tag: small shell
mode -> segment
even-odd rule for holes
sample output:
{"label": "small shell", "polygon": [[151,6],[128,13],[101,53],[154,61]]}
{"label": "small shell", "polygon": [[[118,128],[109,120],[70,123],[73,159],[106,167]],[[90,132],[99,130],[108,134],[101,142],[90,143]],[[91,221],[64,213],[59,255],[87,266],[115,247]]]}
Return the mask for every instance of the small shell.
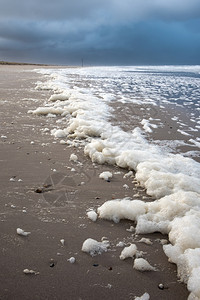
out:
{"label": "small shell", "polygon": [[65,242],[64,238],[63,240],[62,238],[60,241],[63,246],[64,246]]}

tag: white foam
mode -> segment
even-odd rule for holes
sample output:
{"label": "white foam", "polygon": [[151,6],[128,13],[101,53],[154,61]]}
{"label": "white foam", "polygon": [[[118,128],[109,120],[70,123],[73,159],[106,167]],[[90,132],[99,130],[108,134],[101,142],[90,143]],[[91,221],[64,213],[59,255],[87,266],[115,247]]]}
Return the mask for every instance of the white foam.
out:
{"label": "white foam", "polygon": [[70,161],[72,161],[77,162],[78,160],[78,159],[77,155],[76,155],[72,153],[70,156]]}
{"label": "white foam", "polygon": [[69,95],[63,94],[56,94],[58,93],[54,94],[49,98],[49,101],[54,101],[52,102],[59,100],[60,101],[64,101],[69,99]]}
{"label": "white foam", "polygon": [[116,200],[113,200],[105,202],[102,206],[98,208],[98,213],[100,217],[105,219],[112,220],[116,223],[117,223],[122,219],[128,219],[134,221],[136,221],[140,215],[144,215],[146,212],[147,208],[147,204],[143,202],[138,200],[132,201],[127,198],[121,200],[120,199]]}
{"label": "white foam", "polygon": [[181,133],[183,135],[189,136],[191,135],[183,130],[179,129],[176,130]]}
{"label": "white foam", "polygon": [[119,247],[124,247],[125,245],[125,243],[121,241],[119,241],[116,246]]}
{"label": "white foam", "polygon": [[152,245],[153,244],[151,240],[148,238],[143,238],[139,240],[139,242],[144,243],[148,245]]}
{"label": "white foam", "polygon": [[200,142],[199,142],[196,140],[192,139],[188,140],[196,146],[196,147],[200,148]]}
{"label": "white foam", "polygon": [[124,188],[127,190],[129,189],[129,186],[126,184],[124,184],[123,187]]}
{"label": "white foam", "polygon": [[[182,281],[189,284],[191,276],[192,283],[195,280],[197,286],[199,285],[199,281],[198,277],[194,278],[194,272],[193,267],[190,263],[191,257],[195,257],[196,261],[200,262],[200,253],[198,250],[200,247],[200,209],[199,194],[192,192],[186,192],[180,191],[176,193],[162,198],[153,202],[147,203],[136,200],[132,201],[127,199],[117,200],[111,200],[103,204],[98,210],[99,216],[107,219],[111,219],[117,221],[124,218],[132,220],[137,222],[136,229],[137,234],[141,233],[142,234],[159,231],[166,234],[169,234],[169,238],[170,244],[162,246],[170,261],[177,264],[178,270],[178,274]],[[190,249],[196,249],[198,252],[191,253]],[[140,207],[139,214],[136,213]]]}
{"label": "white foam", "polygon": [[124,175],[123,178],[133,177],[133,171],[130,171]]}
{"label": "white foam", "polygon": [[82,246],[82,251],[85,252],[89,253],[92,256],[94,256],[98,254],[103,254],[101,253],[106,252],[108,251],[109,243],[108,241],[99,242],[93,239],[89,238],[86,240],[85,240]]}
{"label": "white foam", "polygon": [[110,180],[108,179],[112,178],[112,176],[113,176],[111,172],[107,171],[102,172],[99,176],[99,178],[106,180]]}
{"label": "white foam", "polygon": [[64,145],[68,143],[64,140],[60,140],[60,144]]}
{"label": "white foam", "polygon": [[53,129],[52,131],[51,129],[51,134],[57,138],[62,138],[67,137],[68,133],[67,129],[62,129],[64,130],[60,129]]}
{"label": "white foam", "polygon": [[72,264],[74,264],[76,260],[75,257],[71,257],[67,260]]}
{"label": "white foam", "polygon": [[152,124],[148,121],[153,119],[151,118],[148,120],[144,119],[140,122],[143,126],[144,130],[149,133],[152,133],[153,132],[152,128],[156,128],[159,127],[155,124]]}
{"label": "white foam", "polygon": [[147,271],[156,271],[156,268],[150,265],[148,261],[142,258],[136,258],[134,261],[134,263],[133,268],[137,270],[142,272]]}
{"label": "white foam", "polygon": [[[130,99],[118,89],[119,102],[127,103],[148,104],[149,107],[156,107],[157,91],[155,90],[159,85],[159,101],[164,104],[169,102],[167,97],[184,86],[190,91],[190,86],[198,86],[198,81],[193,78],[178,78],[168,77],[167,81],[161,81],[162,77],[156,76],[156,85],[149,76],[145,74],[144,70],[166,71],[175,72],[179,70],[187,72],[197,72],[198,68],[194,67],[171,67],[149,67],[143,68],[139,67],[121,68],[97,68],[54,70],[44,70],[40,73],[51,75],[51,81],[37,85],[39,89],[52,89],[54,93],[46,105],[30,112],[45,115],[51,114],[55,116],[65,118],[65,126],[62,122],[62,128],[57,127],[52,133],[56,138],[67,136],[69,138],[83,139],[84,153],[90,157],[92,162],[114,164],[135,172],[136,179],[141,186],[145,188],[147,193],[157,199],[153,202],[145,203],[139,200],[121,199],[109,201],[102,205],[98,210],[100,217],[118,222],[122,219],[128,219],[136,222],[136,233],[148,233],[158,231],[169,235],[170,245],[164,245],[164,250],[169,259],[177,264],[178,272],[183,280],[188,284],[188,288],[195,296],[200,298],[200,294],[197,286],[200,284],[195,266],[191,264],[187,271],[184,267],[183,260],[187,263],[191,254],[190,249],[194,250],[199,248],[200,208],[200,171],[199,164],[191,159],[178,154],[171,154],[157,145],[150,144],[146,139],[142,130],[136,127],[130,132],[126,132],[117,126],[113,126],[108,120],[113,110],[106,104],[115,97],[106,97],[110,90],[109,85],[116,87],[116,82],[126,90],[130,87],[127,81],[132,79],[131,71],[141,72],[142,76],[136,75],[134,88],[138,90],[145,99],[141,100]],[[93,85],[93,95],[89,89],[78,87],[71,89],[66,85],[66,77],[73,73],[88,81],[88,76],[98,78]],[[153,128],[152,119],[144,120],[142,125],[148,130]],[[194,92],[191,99],[184,99],[184,101],[196,101],[196,96]],[[190,142],[196,146],[200,143],[191,137]],[[174,116],[172,120],[177,121],[178,117]],[[69,145],[74,145],[72,141],[68,140]],[[181,134],[188,133],[180,129]],[[90,246],[94,245],[95,250],[95,243],[90,242]],[[199,255],[195,254],[196,260]],[[108,78],[107,83],[104,77]],[[101,86],[104,81],[104,87]],[[108,79],[112,78],[112,82]]]}
{"label": "white foam", "polygon": [[49,114],[60,115],[65,111],[61,108],[51,107],[38,107],[37,109],[33,111],[34,110],[29,110],[28,113],[32,113],[38,115],[47,115]]}
{"label": "white foam", "polygon": [[98,216],[96,212],[92,210],[92,211],[87,212],[87,214],[88,218],[94,222],[96,221]]}
{"label": "white foam", "polygon": [[137,248],[135,244],[131,244],[130,246],[124,248],[121,253],[120,255],[120,259],[123,260],[130,257],[132,258],[136,255],[137,251]]}
{"label": "white foam", "polygon": [[146,292],[141,296],[139,297],[135,297],[135,300],[149,300],[150,299],[150,295]]}

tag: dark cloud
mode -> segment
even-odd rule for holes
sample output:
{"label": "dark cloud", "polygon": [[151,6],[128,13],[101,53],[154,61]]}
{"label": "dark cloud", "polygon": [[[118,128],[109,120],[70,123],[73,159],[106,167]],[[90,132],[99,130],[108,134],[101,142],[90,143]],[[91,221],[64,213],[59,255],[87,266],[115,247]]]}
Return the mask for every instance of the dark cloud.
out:
{"label": "dark cloud", "polygon": [[82,19],[90,17],[97,11],[101,10],[101,7],[106,7],[107,0],[82,0],[84,1],[76,0],[71,1],[65,0],[57,0],[59,1],[51,0],[14,0],[16,1],[10,0],[1,0],[0,3],[2,10],[0,10],[0,14],[1,18],[18,18],[28,20],[32,19],[40,21],[40,20],[53,21],[58,20],[60,21],[68,19]]}
{"label": "dark cloud", "polygon": [[52,20],[81,19],[87,18],[94,19],[98,18],[103,20],[107,19],[114,22],[130,20],[140,21],[149,18],[181,19],[196,18],[200,16],[200,0],[122,0],[75,0],[71,1],[67,0],[21,0],[0,0],[1,9],[0,14],[1,19],[4,18],[13,18],[41,20]]}
{"label": "dark cloud", "polygon": [[61,0],[56,1],[48,0],[39,1],[35,0],[0,0],[0,59],[35,61],[48,63],[79,64],[82,57],[89,64],[189,64],[200,64],[199,54],[200,50],[200,0],[194,0],[101,0],[75,0],[71,1]]}

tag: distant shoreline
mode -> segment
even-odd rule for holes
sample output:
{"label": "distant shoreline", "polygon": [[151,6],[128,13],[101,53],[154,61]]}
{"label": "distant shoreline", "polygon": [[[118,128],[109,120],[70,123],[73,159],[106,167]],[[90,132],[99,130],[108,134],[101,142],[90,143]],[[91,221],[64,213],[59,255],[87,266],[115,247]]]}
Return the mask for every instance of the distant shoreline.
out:
{"label": "distant shoreline", "polygon": [[35,65],[44,66],[48,66],[48,64],[44,64],[34,63],[30,63],[16,62],[1,61],[0,60],[0,65]]}
{"label": "distant shoreline", "polygon": [[35,67],[52,68],[77,68],[81,66],[60,65],[47,64],[33,63],[17,62],[0,61],[0,66],[2,66],[9,67],[14,66],[12,67],[17,66],[15,67],[19,66],[24,67],[22,66],[27,67]]}

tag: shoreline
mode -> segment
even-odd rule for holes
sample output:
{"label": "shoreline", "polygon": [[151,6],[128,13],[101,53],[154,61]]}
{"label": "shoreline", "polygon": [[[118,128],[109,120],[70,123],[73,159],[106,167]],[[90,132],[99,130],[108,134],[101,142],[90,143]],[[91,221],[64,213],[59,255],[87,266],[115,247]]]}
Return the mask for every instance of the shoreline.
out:
{"label": "shoreline", "polygon": [[[134,223],[126,220],[117,224],[99,219],[95,224],[86,217],[86,209],[99,207],[107,200],[128,197],[132,197],[132,192],[123,188],[124,184],[131,185],[131,178],[122,179],[126,171],[115,166],[101,165],[93,165],[89,158],[84,156],[82,149],[67,146],[55,141],[49,132],[44,132],[46,127],[54,127],[48,119],[44,117],[27,114],[28,110],[37,107],[50,97],[53,91],[35,91],[35,81],[43,80],[43,76],[26,70],[34,70],[35,66],[17,66],[0,68],[1,88],[1,118],[2,122],[1,135],[7,138],[1,138],[1,188],[3,196],[1,200],[1,263],[2,269],[0,280],[1,284],[0,299],[63,299],[67,296],[71,299],[96,299],[102,297],[109,299],[134,299],[134,296],[140,296],[146,292],[150,293],[150,299],[187,299],[188,293],[185,285],[178,282],[175,265],[169,264],[158,240],[167,237],[157,233],[137,236],[127,230]],[[121,239],[127,244],[134,241],[140,250],[148,253],[145,256],[152,265],[156,265],[158,271],[141,273],[132,269],[133,263],[132,258],[121,262],[119,258],[122,248],[115,246]],[[111,244],[111,251],[94,257],[89,256],[81,251],[82,244],[86,238],[93,238],[100,241],[103,236],[107,237]],[[109,170],[116,173],[110,183],[99,179],[99,173]],[[18,236],[16,232],[17,227],[32,232],[27,238]],[[138,242],[142,236],[153,239],[153,245],[148,245]],[[41,274],[35,276],[22,274],[26,268],[35,270]],[[74,152],[83,165],[70,161],[70,156]],[[70,264],[67,260],[73,255],[76,259],[76,264]],[[136,187],[141,199],[145,194],[142,188]],[[162,282],[165,288],[161,290],[157,287]],[[38,188],[43,189],[42,193],[35,192]],[[60,243],[60,239],[65,239],[64,246]]]}
{"label": "shoreline", "polygon": [[16,65],[21,66],[48,66],[48,64],[31,63],[19,62],[2,61],[1,61],[0,60],[0,65],[7,65],[16,66],[14,65],[18,66]]}

